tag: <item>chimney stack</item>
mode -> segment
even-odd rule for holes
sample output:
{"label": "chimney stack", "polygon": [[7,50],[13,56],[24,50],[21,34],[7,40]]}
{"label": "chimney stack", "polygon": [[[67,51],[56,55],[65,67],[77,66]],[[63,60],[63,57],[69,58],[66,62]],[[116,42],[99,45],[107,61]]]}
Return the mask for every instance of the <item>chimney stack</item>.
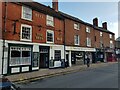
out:
{"label": "chimney stack", "polygon": [[94,18],[93,21],[93,25],[98,27],[98,18]]}
{"label": "chimney stack", "polygon": [[107,22],[106,22],[102,23],[103,30],[104,29],[108,30],[107,29]]}
{"label": "chimney stack", "polygon": [[56,11],[58,12],[58,0],[53,0],[52,3],[52,8]]}

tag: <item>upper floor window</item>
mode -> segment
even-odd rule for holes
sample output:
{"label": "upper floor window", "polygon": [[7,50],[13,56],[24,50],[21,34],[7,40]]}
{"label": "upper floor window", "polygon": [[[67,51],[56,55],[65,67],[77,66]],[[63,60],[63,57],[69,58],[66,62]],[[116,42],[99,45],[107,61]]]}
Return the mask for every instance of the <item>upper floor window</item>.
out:
{"label": "upper floor window", "polygon": [[32,20],[32,9],[28,8],[29,7],[22,6],[22,18],[28,20]]}
{"label": "upper floor window", "polygon": [[113,42],[114,41],[110,40],[110,48],[111,48],[115,47],[113,46]]}
{"label": "upper floor window", "polygon": [[80,28],[80,27],[79,23],[74,23],[74,29],[79,30]]}
{"label": "upper floor window", "polygon": [[86,27],[86,32],[89,33],[90,33],[90,28],[88,27]]}
{"label": "upper floor window", "polygon": [[101,31],[100,34],[101,38],[103,35],[103,33]]}
{"label": "upper floor window", "polygon": [[112,34],[109,34],[110,39],[112,39]]}
{"label": "upper floor window", "polygon": [[79,40],[80,42],[79,37],[79,35],[75,35],[74,37],[74,41],[75,45],[79,45]]}
{"label": "upper floor window", "polygon": [[32,39],[32,26],[27,25],[23,25],[22,23],[21,28],[21,40],[27,41],[31,41]]}
{"label": "upper floor window", "polygon": [[87,46],[90,47],[91,45],[91,39],[87,37]]}
{"label": "upper floor window", "polygon": [[47,15],[47,21],[46,21],[48,26],[54,26],[54,20],[52,16]]}
{"label": "upper floor window", "polygon": [[50,30],[47,30],[47,42],[50,43],[54,43],[54,31]]}

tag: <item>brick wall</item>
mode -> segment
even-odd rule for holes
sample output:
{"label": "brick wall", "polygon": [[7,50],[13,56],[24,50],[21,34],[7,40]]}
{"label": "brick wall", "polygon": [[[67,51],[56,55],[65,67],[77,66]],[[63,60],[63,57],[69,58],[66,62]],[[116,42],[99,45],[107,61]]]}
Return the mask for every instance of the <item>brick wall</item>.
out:
{"label": "brick wall", "polygon": [[[63,42],[64,38],[63,40],[64,36],[64,25],[63,27],[64,23],[63,20],[58,19],[54,17],[54,21],[55,25],[54,27],[50,27],[46,26],[46,15],[37,11],[33,10],[32,11],[32,21],[28,21],[23,19],[21,19],[22,11],[22,6],[14,3],[7,3],[7,16],[6,31],[5,36],[6,38],[4,39],[9,40],[11,40],[20,41],[21,25],[21,24],[25,24],[33,26],[32,27],[32,42],[41,43],[46,43],[46,30],[49,29],[54,31],[55,40],[55,44],[63,44],[64,40]],[[36,39],[36,37],[39,33],[41,35],[42,39]],[[13,25],[15,20],[19,20],[17,21],[16,22],[16,29],[14,29],[14,25]],[[4,6],[4,2],[3,5],[3,11],[5,11],[4,8],[5,8]],[[16,32],[14,35],[14,30],[16,30]],[[3,18],[4,16],[4,12],[3,13]],[[41,28],[39,27],[40,25],[41,27]],[[3,24],[4,26],[4,23]]]}

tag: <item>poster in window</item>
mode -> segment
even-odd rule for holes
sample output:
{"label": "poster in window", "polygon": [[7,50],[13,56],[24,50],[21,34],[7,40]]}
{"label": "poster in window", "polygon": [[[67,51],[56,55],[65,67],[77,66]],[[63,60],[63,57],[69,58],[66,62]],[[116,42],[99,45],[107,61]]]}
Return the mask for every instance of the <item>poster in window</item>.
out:
{"label": "poster in window", "polygon": [[33,52],[33,61],[32,66],[34,67],[38,67],[39,55],[39,53],[37,52]]}

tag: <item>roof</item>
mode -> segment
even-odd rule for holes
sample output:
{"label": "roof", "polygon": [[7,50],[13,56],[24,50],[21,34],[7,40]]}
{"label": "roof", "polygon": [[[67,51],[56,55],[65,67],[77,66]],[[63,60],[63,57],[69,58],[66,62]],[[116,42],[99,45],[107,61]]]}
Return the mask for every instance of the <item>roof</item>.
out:
{"label": "roof", "polygon": [[66,18],[69,19],[73,20],[77,22],[82,23],[89,26],[94,28],[100,31],[106,32],[109,33],[114,34],[114,33],[101,27],[98,27],[91,24],[83,21],[78,18],[75,17],[65,13],[61,12],[60,13],[61,15]]}
{"label": "roof", "polygon": [[120,37],[119,36],[116,40],[116,41],[120,41]]}
{"label": "roof", "polygon": [[52,8],[49,7],[51,6],[46,6],[37,2],[31,1],[33,2],[13,2],[15,3],[19,4],[17,3],[24,5],[25,5],[39,12],[43,13],[47,15],[47,14],[52,16],[55,17],[56,17],[60,19],[65,19],[59,14],[61,13],[57,12]]}

